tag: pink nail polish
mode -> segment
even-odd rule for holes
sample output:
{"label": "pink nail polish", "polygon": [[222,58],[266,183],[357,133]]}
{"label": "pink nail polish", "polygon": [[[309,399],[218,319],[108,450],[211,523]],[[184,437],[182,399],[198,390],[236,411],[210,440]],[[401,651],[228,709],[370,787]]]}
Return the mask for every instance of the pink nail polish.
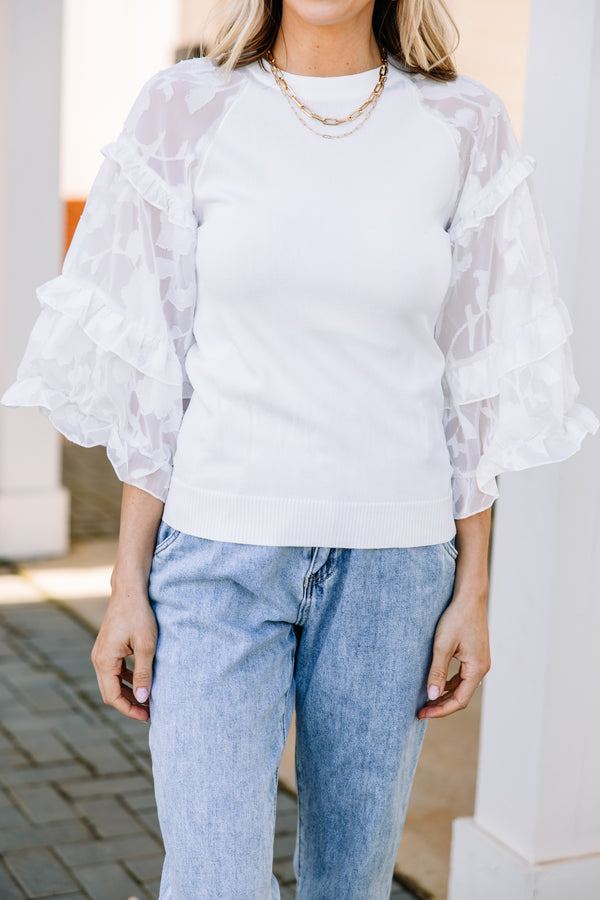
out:
{"label": "pink nail polish", "polygon": [[430,700],[434,700],[438,698],[440,692],[438,686],[434,685],[429,685],[428,690],[428,697]]}
{"label": "pink nail polish", "polygon": [[148,698],[149,694],[147,688],[137,688],[135,692],[135,696],[139,703],[144,703]]}

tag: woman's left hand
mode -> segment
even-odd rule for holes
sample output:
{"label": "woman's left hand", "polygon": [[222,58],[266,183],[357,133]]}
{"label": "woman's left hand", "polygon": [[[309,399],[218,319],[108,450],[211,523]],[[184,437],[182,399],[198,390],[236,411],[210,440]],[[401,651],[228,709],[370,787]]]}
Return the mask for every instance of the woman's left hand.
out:
{"label": "woman's left hand", "polygon": [[[455,521],[457,554],[453,598],[438,620],[434,637],[432,662],[427,683],[429,700],[416,712],[419,719],[441,717],[465,708],[491,666],[487,614],[488,572],[487,568],[491,522],[491,507],[481,512]],[[453,656],[460,661],[460,670],[447,681],[448,667]]]}
{"label": "woman's left hand", "polygon": [[[439,618],[435,634],[433,648],[433,659],[428,678],[428,696],[432,696],[431,686],[438,688],[439,696],[426,702],[417,714],[420,719],[446,716],[466,707],[485,674],[489,671],[491,665],[485,596],[476,595],[455,596]],[[460,660],[460,669],[451,679],[447,680],[448,667],[453,656]]]}

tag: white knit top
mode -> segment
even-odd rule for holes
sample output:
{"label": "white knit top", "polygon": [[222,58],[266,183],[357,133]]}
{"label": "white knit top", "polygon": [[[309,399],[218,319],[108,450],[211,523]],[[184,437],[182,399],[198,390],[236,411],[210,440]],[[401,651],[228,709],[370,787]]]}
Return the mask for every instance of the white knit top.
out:
{"label": "white knit top", "polygon": [[[555,267],[532,183],[533,159],[521,152],[504,106],[497,94],[465,75],[445,84],[399,70],[390,58],[386,87],[368,119],[349,136],[325,140],[303,124],[266,65],[255,62],[232,71],[229,81],[212,61],[202,58],[178,63],[158,73],[143,87],[117,140],[109,144],[60,274],[37,289],[40,310],[16,378],[0,400],[6,406],[38,405],[66,437],[85,446],[103,444],[119,478],[165,501],[164,518],[172,527],[203,538],[269,545],[360,547],[416,546],[450,540],[456,520],[483,511],[498,497],[497,474],[566,459],[600,423],[592,411],[578,402],[569,341],[572,322],[558,293]],[[285,75],[299,98],[323,116],[346,116],[368,97],[378,78],[378,69],[337,77]],[[304,118],[321,133],[338,134],[357,123],[335,129]]]}

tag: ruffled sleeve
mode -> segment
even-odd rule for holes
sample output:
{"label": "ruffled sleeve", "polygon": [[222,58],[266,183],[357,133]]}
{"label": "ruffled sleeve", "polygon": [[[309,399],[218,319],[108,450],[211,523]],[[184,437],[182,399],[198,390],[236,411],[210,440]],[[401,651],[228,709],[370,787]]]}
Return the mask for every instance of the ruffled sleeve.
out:
{"label": "ruffled sleeve", "polygon": [[40,308],[14,382],[0,399],[5,406],[38,406],[58,430],[70,440],[85,447],[103,445],[119,479],[142,489],[163,501],[167,496],[177,435],[192,388],[186,376],[185,356],[193,341],[192,328],[196,295],[195,252],[198,222],[192,205],[193,148],[176,134],[182,115],[172,86],[160,75],[147,82],[137,99],[117,140],[101,149],[105,158],[95,178],[60,274],[36,289]]}
{"label": "ruffled sleeve", "polygon": [[557,274],[533,180],[535,160],[521,152],[503,103],[497,97],[494,112],[483,122],[471,151],[465,180],[449,230],[453,258],[451,282],[436,325],[435,337],[445,356],[443,421],[452,468],[454,515],[458,520],[489,508],[498,496],[497,474],[563,460],[578,451],[585,434],[597,432],[600,422],[590,409],[575,401],[580,389],[575,379],[569,337],[573,330],[568,310],[559,296]]}

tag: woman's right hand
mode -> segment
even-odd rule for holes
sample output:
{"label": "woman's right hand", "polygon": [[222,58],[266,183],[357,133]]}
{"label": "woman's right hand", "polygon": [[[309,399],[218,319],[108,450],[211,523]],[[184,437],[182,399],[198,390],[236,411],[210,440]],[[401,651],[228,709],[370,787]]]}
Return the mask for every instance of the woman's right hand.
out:
{"label": "woman's right hand", "polygon": [[[91,655],[103,701],[128,717],[143,721],[149,721],[149,705],[148,698],[151,690],[153,661],[157,637],[157,623],[145,589],[140,584],[134,587],[119,583],[114,572],[111,580],[112,594],[100,631],[97,636]],[[134,669],[132,680],[125,664],[125,658],[134,654]],[[133,680],[132,688],[124,682]]]}
{"label": "woman's right hand", "polygon": [[[148,582],[158,530],[165,504],[152,495],[132,485],[123,483],[119,539],[116,562],[111,577],[111,598],[93,648],[91,655],[103,701],[128,717],[143,721],[149,721],[149,697],[151,689],[153,662],[157,642],[158,626],[148,596]],[[134,655],[134,670],[132,676],[124,661],[129,655]]]}

